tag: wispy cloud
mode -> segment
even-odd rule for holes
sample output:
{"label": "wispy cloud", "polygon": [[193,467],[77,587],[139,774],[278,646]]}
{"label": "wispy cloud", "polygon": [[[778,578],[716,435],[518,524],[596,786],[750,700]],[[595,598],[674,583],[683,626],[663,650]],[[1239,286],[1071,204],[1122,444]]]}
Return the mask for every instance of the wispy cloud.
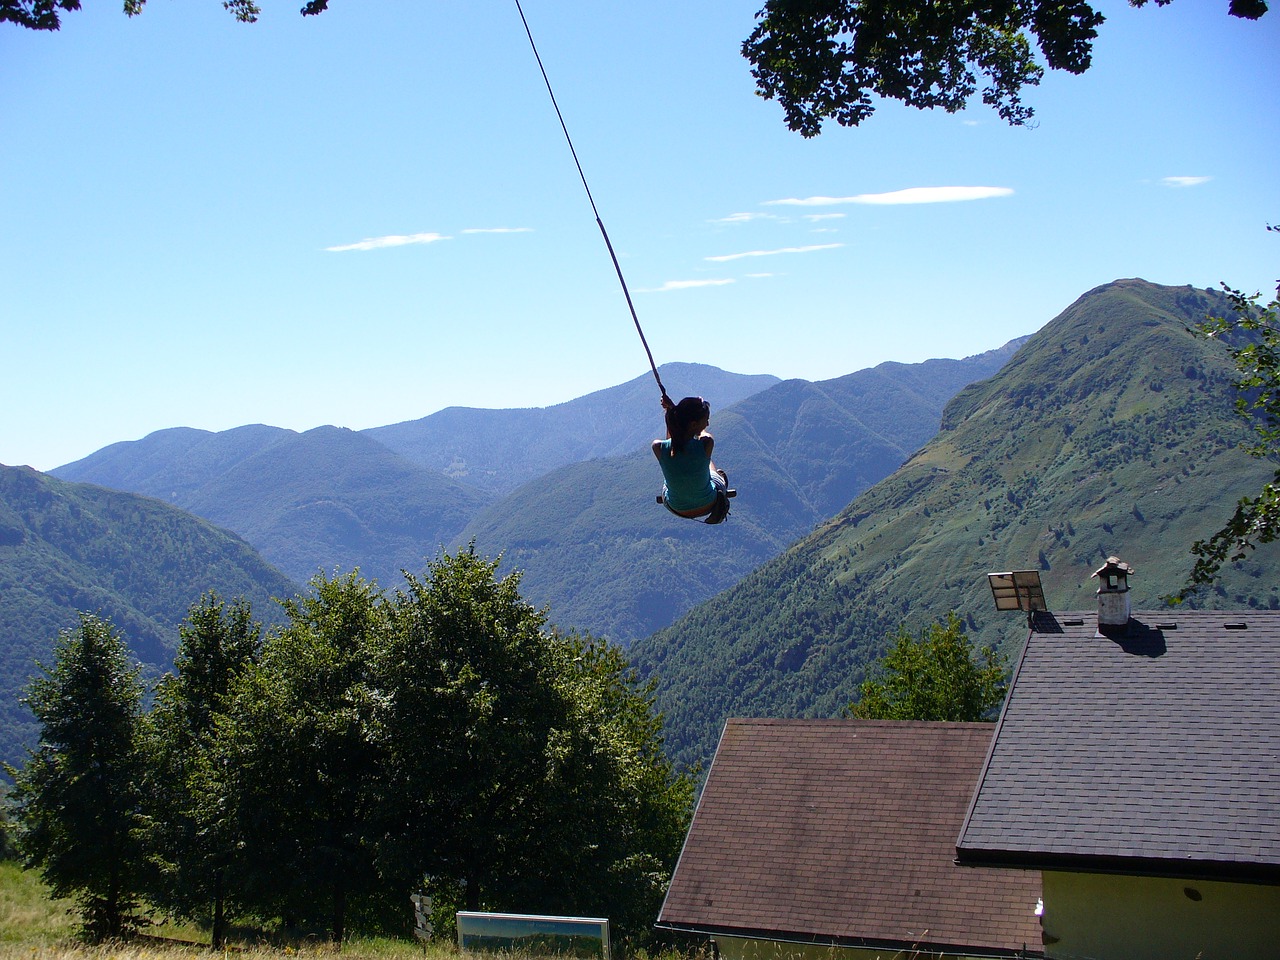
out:
{"label": "wispy cloud", "polygon": [[762,212],[738,212],[725,217],[709,220],[710,223],[729,224],[746,223],[754,220],[765,219],[778,219],[775,215]]}
{"label": "wispy cloud", "polygon": [[415,244],[427,244],[453,238],[437,233],[418,233],[407,235],[391,235],[374,238],[368,238],[356,243],[326,247],[326,252],[366,251]]}
{"label": "wispy cloud", "polygon": [[726,262],[745,258],[771,256],[781,254],[790,254],[805,253],[842,247],[844,243],[831,243],[796,247],[790,247],[767,250],[756,250],[732,254],[706,257],[704,259],[711,262]]}
{"label": "wispy cloud", "polygon": [[1006,187],[976,186],[951,186],[947,187],[918,187],[883,193],[863,194],[845,197],[825,197],[793,198],[765,201],[766,205],[809,206],[828,206],[845,204],[892,205],[959,202],[994,198],[1012,195],[1015,191]]}
{"label": "wispy cloud", "polygon": [[1197,186],[1210,181],[1213,177],[1205,176],[1170,176],[1162,178],[1161,183],[1166,186],[1177,188],[1183,188]]}
{"label": "wispy cloud", "polygon": [[814,222],[835,219],[846,218],[848,214],[836,212],[835,213],[805,214],[801,218],[807,221]]}
{"label": "wispy cloud", "polygon": [[657,293],[711,286],[721,286],[734,283],[734,279],[705,279],[703,280],[696,280],[666,281],[661,287],[648,289],[643,292]]}
{"label": "wispy cloud", "polygon": [[533,232],[533,228],[527,227],[497,227],[495,228],[468,228],[461,231],[464,234],[501,234],[524,233]]}

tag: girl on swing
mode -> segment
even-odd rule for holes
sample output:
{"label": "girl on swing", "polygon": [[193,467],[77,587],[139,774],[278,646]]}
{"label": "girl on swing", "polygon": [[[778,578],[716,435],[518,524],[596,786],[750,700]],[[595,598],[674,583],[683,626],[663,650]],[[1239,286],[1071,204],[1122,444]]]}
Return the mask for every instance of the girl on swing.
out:
{"label": "girl on swing", "polygon": [[711,458],[715,440],[707,431],[710,412],[709,404],[700,397],[685,397],[677,405],[664,393],[661,400],[665,413],[667,438],[652,441],[652,450],[661,467],[664,478],[662,501],[672,513],[685,518],[707,517],[706,523],[720,523],[728,513],[727,475],[716,467]]}

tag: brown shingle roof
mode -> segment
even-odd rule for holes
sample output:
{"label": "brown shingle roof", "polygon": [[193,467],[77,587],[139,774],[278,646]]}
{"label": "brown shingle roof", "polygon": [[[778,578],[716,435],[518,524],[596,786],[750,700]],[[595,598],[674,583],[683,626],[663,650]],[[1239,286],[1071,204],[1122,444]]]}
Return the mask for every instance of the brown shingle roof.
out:
{"label": "brown shingle roof", "polygon": [[1280,880],[1280,612],[1181,611],[1135,612],[1128,636],[1099,636],[1096,613],[1037,613],[970,812],[956,845],[962,861],[1234,879]]}
{"label": "brown shingle roof", "polygon": [[659,919],[659,925],[725,935],[735,932],[772,938],[904,946],[918,943],[1000,950],[1040,949],[1040,931],[1034,910],[1041,889],[1039,872],[956,867],[955,841],[992,736],[992,724],[825,720],[730,719],[726,726]]}

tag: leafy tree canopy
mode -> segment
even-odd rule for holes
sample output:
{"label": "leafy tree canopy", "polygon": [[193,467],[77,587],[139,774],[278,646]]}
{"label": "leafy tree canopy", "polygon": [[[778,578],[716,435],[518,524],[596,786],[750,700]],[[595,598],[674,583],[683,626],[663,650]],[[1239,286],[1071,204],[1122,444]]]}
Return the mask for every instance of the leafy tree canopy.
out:
{"label": "leafy tree canopy", "polygon": [[[751,64],[759,95],[780,102],[789,128],[809,138],[818,134],[825,119],[853,127],[874,113],[874,98],[896,99],[916,108],[940,107],[950,113],[962,109],[982,84],[982,99],[1012,125],[1026,124],[1034,112],[1020,100],[1023,86],[1037,86],[1045,71],[1036,54],[1036,46],[1048,67],[1079,74],[1090,67],[1093,40],[1105,18],[1084,0],[998,0],[992,3],[955,0],[921,3],[916,0],[766,0],[756,27],[741,49]],[[1256,20],[1268,10],[1265,0],[1230,0],[1230,15]],[[1148,0],[1129,0],[1132,6],[1143,6]],[[1161,7],[1172,0],[1154,0]]]}
{"label": "leafy tree canopy", "polygon": [[[1263,307],[1260,293],[1247,296],[1237,289],[1225,288],[1232,307],[1232,316],[1210,317],[1198,330],[1203,336],[1225,342],[1236,365],[1236,411],[1250,423],[1257,435],[1256,443],[1243,445],[1247,453],[1259,459],[1280,459],[1280,284],[1275,298]],[[1177,603],[1215,582],[1223,565],[1243,559],[1254,547],[1275,541],[1280,534],[1280,468],[1256,496],[1241,498],[1228,522],[1208,539],[1198,541],[1191,547],[1195,563],[1186,587],[1171,599]]]}
{"label": "leafy tree canopy", "polygon": [[966,639],[961,618],[952,610],[944,623],[933,623],[924,628],[916,639],[904,625],[893,639],[893,646],[882,662],[880,675],[861,683],[859,699],[848,707],[852,716],[863,719],[954,721],[985,721],[1003,701],[1006,689],[1005,669],[995,651],[990,646],[975,651]]}
{"label": "leafy tree canopy", "polygon": [[[29,29],[40,30],[59,30],[61,23],[61,11],[75,11],[81,8],[81,0],[0,0],[0,23],[12,22]],[[261,12],[260,5],[252,0],[223,0],[223,6],[241,22],[256,22]],[[304,15],[313,15],[327,10],[328,0],[307,0],[299,11]],[[123,0],[123,10],[129,17],[141,13],[147,0]]]}

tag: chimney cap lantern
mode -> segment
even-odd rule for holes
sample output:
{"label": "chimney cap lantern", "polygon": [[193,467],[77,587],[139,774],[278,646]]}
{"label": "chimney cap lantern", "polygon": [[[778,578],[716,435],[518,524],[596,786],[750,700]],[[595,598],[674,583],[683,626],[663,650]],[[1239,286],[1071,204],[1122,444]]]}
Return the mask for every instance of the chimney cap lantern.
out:
{"label": "chimney cap lantern", "polygon": [[1114,591],[1128,591],[1127,579],[1129,575],[1136,574],[1136,570],[1131,565],[1115,556],[1109,556],[1104,565],[1094,572],[1091,576],[1100,579],[1099,591],[1107,590]]}

